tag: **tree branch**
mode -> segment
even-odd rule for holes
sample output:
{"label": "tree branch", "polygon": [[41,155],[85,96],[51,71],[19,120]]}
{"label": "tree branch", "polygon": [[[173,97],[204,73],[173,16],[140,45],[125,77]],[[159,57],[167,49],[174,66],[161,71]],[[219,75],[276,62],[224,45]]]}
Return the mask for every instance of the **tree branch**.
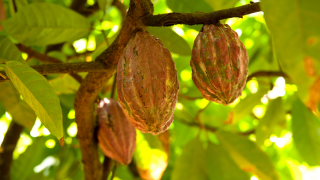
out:
{"label": "tree branch", "polygon": [[103,175],[102,180],[107,180],[110,172],[111,171],[112,163],[113,165],[113,160],[110,158],[106,156],[104,156],[103,169]]}
{"label": "tree branch", "polygon": [[[18,44],[16,45],[20,51],[27,53],[29,57],[33,57],[41,61],[41,62],[48,63],[63,63],[60,60],[52,57],[50,57],[44,54],[42,54],[36,51],[31,48],[25,46],[21,44]],[[74,74],[70,73],[70,75],[80,83],[82,82],[82,77],[80,75],[76,74]],[[1,78],[0,81],[1,83]]]}
{"label": "tree branch", "polygon": [[3,141],[0,148],[0,170],[1,180],[10,180],[10,169],[12,161],[12,155],[18,141],[20,137],[20,135],[24,127],[12,121],[6,133]]}
{"label": "tree branch", "polygon": [[[47,64],[32,66],[31,67],[43,75],[54,74],[61,74],[65,73],[72,74],[86,72],[103,72],[107,70],[103,63],[99,62],[82,62],[78,63],[73,63],[53,64]],[[1,78],[0,76],[0,82],[6,81],[10,79],[6,76],[4,71],[0,71],[1,76],[4,76]]]}
{"label": "tree branch", "polygon": [[207,13],[197,13],[199,12],[191,13],[175,13],[177,12],[172,13],[155,15],[151,15],[146,18],[145,23],[148,26],[171,26],[177,24],[186,24],[190,25],[203,24],[210,24],[218,22],[220,20],[229,18],[238,17],[242,18],[245,15],[261,11],[260,4],[260,2],[256,3],[254,3],[238,7]]}
{"label": "tree branch", "polygon": [[48,63],[60,63],[62,62],[58,59],[51,57],[48,56],[44,54],[42,54],[36,51],[31,48],[27,47],[22,44],[16,44],[16,45],[20,51],[28,54],[28,57],[34,58],[40,60],[41,62]]}
{"label": "tree branch", "polygon": [[265,76],[270,77],[277,76],[281,76],[285,78],[289,78],[289,76],[283,72],[273,71],[259,71],[257,72],[256,72],[252,74],[247,77],[247,82],[253,78],[254,77],[260,77]]}
{"label": "tree branch", "polygon": [[84,8],[86,4],[87,0],[73,0],[70,6],[70,10],[71,9],[75,11],[80,13]]}
{"label": "tree branch", "polygon": [[102,165],[99,160],[97,144],[94,139],[95,120],[94,117],[94,103],[97,96],[105,84],[115,73],[117,64],[126,45],[138,30],[145,29],[145,27],[142,21],[142,16],[152,12],[146,12],[142,9],[139,9],[131,0],[128,13],[119,34],[112,44],[101,54],[96,59],[96,61],[103,62],[107,68],[107,72],[89,73],[83,81],[76,95],[75,102],[75,114],[78,127],[78,133],[77,137],[79,141],[82,154],[82,160],[84,164],[85,180],[102,180]]}
{"label": "tree branch", "polygon": [[92,15],[99,10],[99,6],[98,3],[94,3],[93,5],[79,11],[79,13],[86,17],[88,17]]}
{"label": "tree branch", "polygon": [[[204,125],[202,126],[201,124],[194,122],[187,121],[182,119],[175,119],[182,123],[188,126],[202,128],[207,130],[211,132],[216,132],[221,128],[209,126],[208,125]],[[244,132],[237,132],[236,134],[240,135],[247,136],[256,132],[255,131],[254,129],[252,130],[251,130]]]}

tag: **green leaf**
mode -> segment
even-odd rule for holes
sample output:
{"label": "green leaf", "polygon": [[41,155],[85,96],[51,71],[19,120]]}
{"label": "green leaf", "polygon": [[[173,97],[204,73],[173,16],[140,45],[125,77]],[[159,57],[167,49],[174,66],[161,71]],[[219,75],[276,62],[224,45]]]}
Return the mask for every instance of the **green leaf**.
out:
{"label": "green leaf", "polygon": [[148,30],[148,32],[158,38],[162,41],[164,46],[170,50],[172,52],[181,55],[187,56],[191,55],[191,49],[186,41],[170,28],[166,27],[159,28],[157,27],[149,27]]}
{"label": "green leaf", "polygon": [[275,180],[279,179],[273,164],[267,155],[262,151],[252,142],[246,138],[238,135],[233,134],[229,132],[221,131],[217,131],[216,136],[218,137],[219,141],[229,153],[233,159],[243,170],[251,172],[257,175],[260,180]]}
{"label": "green leaf", "polygon": [[24,63],[25,63],[21,55],[21,53],[16,46],[12,43],[10,39],[4,36],[0,36],[0,65],[1,63],[5,63],[9,60],[13,60],[18,61]]}
{"label": "green leaf", "polygon": [[57,137],[63,146],[63,137],[62,114],[59,98],[55,93],[53,89],[45,78],[32,68],[17,61],[8,61],[6,64],[7,66],[5,70],[7,75],[16,88],[23,97],[23,98],[34,111],[41,121],[50,132],[52,134]]}
{"label": "green leaf", "polygon": [[273,129],[277,124],[280,120],[284,119],[285,115],[285,110],[284,110],[281,97],[278,98],[270,101],[265,114],[261,120],[260,118],[259,124],[256,129],[256,143],[258,146],[263,145],[265,140],[269,138],[272,133]]}
{"label": "green leaf", "polygon": [[208,147],[206,153],[206,166],[210,179],[213,180],[219,179],[220,180],[233,180],[238,179],[245,180],[249,180],[250,178],[247,173],[243,172],[238,166],[231,158],[226,150],[220,145],[216,145],[212,143],[209,142]]}
{"label": "green leaf", "polygon": [[213,10],[208,3],[205,2],[205,0],[200,0],[196,1],[192,0],[166,0],[168,6],[173,12],[177,12],[192,13],[199,11],[204,12],[212,12]]}
{"label": "green leaf", "polygon": [[17,11],[19,11],[23,9],[24,7],[28,5],[28,1],[26,0],[16,0],[15,3],[16,3]]}
{"label": "green leaf", "polygon": [[176,163],[172,172],[172,180],[202,180],[206,180],[210,179],[207,173],[206,168],[206,151],[204,147],[203,148],[203,143],[198,139],[192,139],[186,146],[183,151],[182,155],[177,159]]}
{"label": "green leaf", "polygon": [[36,116],[34,112],[28,105],[26,102],[20,99],[20,95],[11,82],[4,82],[0,83],[0,101],[5,109],[6,109],[6,111],[10,113],[14,121],[15,121],[19,124],[25,127],[26,127],[30,132],[32,128],[36,119]]}
{"label": "green leaf", "polygon": [[76,93],[80,85],[81,84],[68,74],[64,74],[54,79],[48,81],[49,83],[53,88],[58,95],[63,94],[71,94]]}
{"label": "green leaf", "polygon": [[262,96],[268,92],[268,89],[266,88],[260,88],[255,94],[251,94],[246,97],[239,102],[232,110],[229,114],[229,116],[227,122],[235,124],[236,123],[247,115],[251,113],[253,108],[259,103],[261,102],[261,98],[264,97]]}
{"label": "green leaf", "polygon": [[33,170],[35,166],[39,165],[46,156],[45,139],[42,137],[38,137],[33,140],[34,142],[29,146],[28,147],[24,153],[20,155],[18,159],[14,160],[11,167],[10,174],[12,180],[25,180],[35,172]]}
{"label": "green leaf", "polygon": [[72,41],[78,39],[82,37],[88,33],[90,28],[90,24],[88,20],[84,17],[77,13],[71,10],[58,5],[53,4],[49,3],[33,3],[20,10],[9,19],[3,22],[3,26],[7,33],[18,41],[25,44],[32,45],[37,45],[41,46],[44,45],[55,44],[67,41]]}
{"label": "green leaf", "polygon": [[276,0],[265,0],[261,2],[262,11],[264,11],[265,19],[272,36],[276,54],[283,71],[289,75],[291,80],[298,86],[298,94],[306,105],[313,110],[317,108],[320,98],[314,98],[319,95],[320,79],[319,75],[320,71],[320,55],[319,51],[320,47],[320,27],[319,23],[314,23],[320,21],[320,16],[319,11],[320,1],[302,0],[290,1],[292,0],[284,0],[280,1]]}
{"label": "green leaf", "polygon": [[216,10],[220,10],[234,7],[235,5],[238,1],[239,0],[205,0],[212,8],[212,9]]}
{"label": "green leaf", "polygon": [[292,137],[295,145],[301,157],[311,166],[316,166],[320,165],[320,123],[316,116],[312,114],[304,104],[300,100],[296,100],[293,104],[292,111]]}

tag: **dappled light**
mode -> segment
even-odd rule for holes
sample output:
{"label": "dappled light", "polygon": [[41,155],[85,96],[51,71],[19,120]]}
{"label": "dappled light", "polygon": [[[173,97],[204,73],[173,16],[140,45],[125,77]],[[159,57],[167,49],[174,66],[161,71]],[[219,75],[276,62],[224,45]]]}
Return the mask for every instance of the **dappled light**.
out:
{"label": "dappled light", "polygon": [[[0,1],[0,179],[13,180],[167,180],[319,180],[320,174],[320,37],[319,13],[320,1],[314,0],[294,2],[287,0],[252,0],[83,0],[43,0],[39,3],[34,0],[23,1]],[[103,107],[114,103],[118,107],[117,111]],[[135,134],[129,133],[128,124]]]}

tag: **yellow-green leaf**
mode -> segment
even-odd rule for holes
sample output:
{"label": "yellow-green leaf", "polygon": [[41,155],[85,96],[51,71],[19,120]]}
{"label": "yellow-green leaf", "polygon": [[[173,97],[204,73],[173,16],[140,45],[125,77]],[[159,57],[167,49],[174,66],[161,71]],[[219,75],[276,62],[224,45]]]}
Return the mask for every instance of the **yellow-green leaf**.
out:
{"label": "yellow-green leaf", "polygon": [[268,156],[262,151],[252,142],[246,138],[229,132],[222,131],[218,131],[216,134],[220,143],[221,143],[229,153],[235,162],[244,170],[252,173],[257,175],[260,180],[277,180],[279,179],[274,166]]}
{"label": "yellow-green leaf", "polygon": [[263,0],[261,3],[262,10],[264,11],[265,19],[272,36],[276,54],[279,62],[283,71],[290,76],[291,80],[298,86],[298,94],[304,103],[311,109],[315,111],[317,109],[320,99],[320,52],[319,54],[320,46],[320,26],[318,22],[320,21],[320,12],[319,14],[320,1],[302,0],[297,0],[293,1],[289,0]]}
{"label": "yellow-green leaf", "polygon": [[182,154],[177,160],[173,169],[172,174],[172,180],[201,180],[208,180],[210,179],[207,173],[206,168],[206,150],[203,146],[202,142],[198,139],[193,139],[188,143],[184,149]]}
{"label": "yellow-green leaf", "polygon": [[16,46],[12,43],[10,39],[4,36],[0,36],[0,64],[3,63],[7,62],[8,60],[12,60],[19,61],[23,63],[25,63],[21,55],[21,53]]}
{"label": "yellow-green leaf", "polygon": [[7,33],[18,41],[25,44],[32,45],[37,45],[41,46],[44,45],[55,44],[67,41],[72,41],[80,38],[84,36],[89,32],[90,28],[90,24],[88,20],[84,17],[76,12],[58,5],[49,3],[33,3],[26,6],[15,14],[9,19],[3,22],[3,26]]}
{"label": "yellow-green leaf", "polygon": [[12,119],[18,123],[19,124],[25,127],[26,127],[30,132],[32,128],[36,119],[36,116],[34,112],[28,105],[26,102],[20,99],[20,95],[15,88],[12,83],[8,81],[9,82],[1,82],[0,85],[0,101],[3,106],[6,110],[8,112],[9,112],[12,117]]}
{"label": "yellow-green leaf", "polygon": [[260,88],[259,91],[254,94],[251,94],[244,98],[245,99],[240,100],[239,104],[238,104],[233,108],[229,114],[227,121],[227,123],[231,123],[235,124],[236,123],[247,115],[251,113],[253,108],[259,103],[261,102],[261,98],[264,97],[262,96],[268,92],[268,89],[266,88]]}
{"label": "yellow-green leaf", "polygon": [[210,180],[234,180],[238,179],[245,180],[249,180],[250,178],[248,174],[241,170],[238,166],[232,159],[230,156],[221,145],[216,145],[212,143],[208,142],[208,147],[206,151],[206,167]]}
{"label": "yellow-green leaf", "polygon": [[5,70],[7,75],[11,81],[27,103],[35,112],[38,117],[45,126],[50,132],[52,134],[57,137],[63,146],[63,134],[62,115],[62,111],[60,106],[60,102],[58,97],[55,93],[53,89],[45,78],[36,71],[30,67],[17,61],[7,61]]}
{"label": "yellow-green leaf", "polygon": [[273,129],[277,124],[280,120],[285,118],[285,110],[284,110],[281,97],[278,98],[270,101],[265,114],[261,120],[260,119],[259,124],[256,129],[256,143],[258,146],[263,145],[265,140],[269,138],[271,134]]}
{"label": "yellow-green leaf", "polygon": [[68,74],[64,74],[54,79],[48,81],[49,83],[53,88],[58,95],[63,94],[71,94],[76,93],[80,85],[80,83],[73,78]]}
{"label": "yellow-green leaf", "polygon": [[319,166],[320,164],[320,123],[316,116],[310,112],[304,104],[300,100],[296,100],[293,104],[292,111],[292,132],[293,136],[292,137],[295,145],[301,157],[311,166]]}

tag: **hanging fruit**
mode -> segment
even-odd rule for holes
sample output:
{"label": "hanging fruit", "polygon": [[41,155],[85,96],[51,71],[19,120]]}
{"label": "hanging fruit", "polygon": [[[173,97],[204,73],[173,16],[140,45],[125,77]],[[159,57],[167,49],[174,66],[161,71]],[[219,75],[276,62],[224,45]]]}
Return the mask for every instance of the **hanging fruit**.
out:
{"label": "hanging fruit", "polygon": [[134,127],[144,133],[151,133],[154,135],[158,134],[168,129],[173,120],[173,115],[178,96],[179,85],[178,82],[176,67],[169,50],[165,48],[160,40],[150,35],[149,32],[144,31],[144,32],[141,31],[136,33],[135,37],[130,40],[125,49],[121,58],[120,58],[117,70],[117,90],[120,103],[128,119]]}
{"label": "hanging fruit", "polygon": [[191,62],[192,72],[192,78],[195,84],[205,99],[225,105],[228,105],[237,99],[241,95],[246,83],[246,79],[248,74],[248,55],[244,45],[240,40],[237,33],[231,29],[229,25],[225,24],[217,23],[216,24],[204,25],[195,40],[192,52]]}
{"label": "hanging fruit", "polygon": [[98,107],[97,112],[99,123],[99,128],[97,133],[98,141],[99,146],[105,155],[117,161],[122,164],[128,165],[131,162],[134,151],[136,147],[136,130],[127,119],[123,112],[123,111],[118,102],[112,99],[105,98],[100,102]]}

